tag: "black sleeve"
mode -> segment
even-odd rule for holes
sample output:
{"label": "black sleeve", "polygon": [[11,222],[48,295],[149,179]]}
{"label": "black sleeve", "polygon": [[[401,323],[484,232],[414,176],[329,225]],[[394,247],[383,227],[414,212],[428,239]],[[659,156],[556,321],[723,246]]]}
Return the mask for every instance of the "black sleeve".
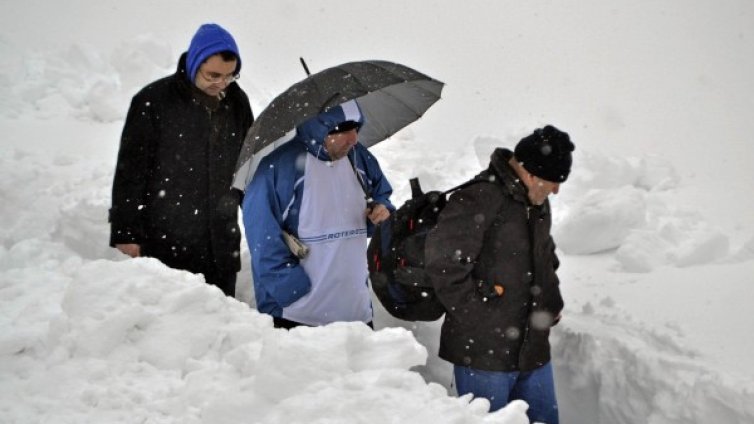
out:
{"label": "black sleeve", "polygon": [[456,311],[465,311],[478,305],[481,297],[478,293],[478,285],[472,274],[474,265],[482,250],[486,232],[493,223],[502,203],[501,196],[495,195],[495,191],[500,192],[499,188],[490,183],[478,183],[453,194],[444,210],[440,214],[437,226],[429,234],[425,246],[426,270],[431,280],[439,300],[451,315]]}
{"label": "black sleeve", "polygon": [[145,240],[144,220],[147,204],[147,182],[149,177],[152,158],[158,136],[153,119],[155,105],[138,95],[132,99],[123,129],[114,177],[112,191],[112,205],[109,216],[111,227],[110,245],[129,243],[141,243]]}

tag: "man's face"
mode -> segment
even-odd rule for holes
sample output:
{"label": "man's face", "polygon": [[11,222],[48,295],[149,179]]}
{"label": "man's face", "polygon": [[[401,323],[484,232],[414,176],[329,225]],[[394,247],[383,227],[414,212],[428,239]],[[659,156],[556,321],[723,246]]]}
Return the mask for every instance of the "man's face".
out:
{"label": "man's face", "polygon": [[358,141],[358,133],[356,129],[330,134],[327,135],[324,142],[325,148],[328,154],[333,161],[335,161],[345,157],[350,150]]}
{"label": "man's face", "polygon": [[557,183],[545,180],[528,173],[526,177],[522,179],[528,190],[528,195],[530,202],[534,205],[542,205],[550,194],[558,194],[560,183]]}
{"label": "man's face", "polygon": [[226,89],[229,83],[233,81],[234,74],[238,60],[224,61],[221,55],[217,54],[210,57],[199,67],[194,82],[197,87],[206,94],[212,97],[217,97],[222,91]]}

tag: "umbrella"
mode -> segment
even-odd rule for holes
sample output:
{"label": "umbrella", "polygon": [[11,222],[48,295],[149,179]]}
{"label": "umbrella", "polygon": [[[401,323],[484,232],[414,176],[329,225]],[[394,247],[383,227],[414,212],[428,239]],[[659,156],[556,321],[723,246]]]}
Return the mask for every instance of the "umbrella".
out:
{"label": "umbrella", "polygon": [[403,65],[386,61],[370,60],[342,64],[316,73],[293,85],[273,100],[262,112],[249,130],[239,156],[233,187],[244,190],[251,178],[261,158],[295,136],[298,125],[330,108],[351,100],[357,100],[366,121],[359,133],[359,142],[367,148],[389,137],[423,115],[425,111],[439,99],[444,83]]}

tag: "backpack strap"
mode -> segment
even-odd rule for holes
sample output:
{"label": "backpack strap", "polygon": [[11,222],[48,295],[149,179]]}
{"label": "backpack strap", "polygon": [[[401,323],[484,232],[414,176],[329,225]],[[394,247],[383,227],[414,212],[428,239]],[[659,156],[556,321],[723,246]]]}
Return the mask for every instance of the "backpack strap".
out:
{"label": "backpack strap", "polygon": [[[465,188],[478,182],[491,181],[487,178],[481,177],[478,176],[474,178],[454,187],[447,190],[441,193],[444,196],[460,189]],[[425,194],[421,187],[417,176],[409,180],[411,192],[411,198],[413,199],[421,196]]]}
{"label": "backpack strap", "polygon": [[485,177],[477,176],[472,179],[465,182],[457,186],[447,190],[442,193],[446,195],[456,191],[467,187],[477,183],[480,182],[491,182],[489,178]]}

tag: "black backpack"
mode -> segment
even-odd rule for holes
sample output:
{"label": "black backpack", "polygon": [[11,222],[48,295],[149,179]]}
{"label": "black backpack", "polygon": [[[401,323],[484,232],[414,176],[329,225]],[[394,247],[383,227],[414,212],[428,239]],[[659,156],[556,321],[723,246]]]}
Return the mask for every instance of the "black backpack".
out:
{"label": "black backpack", "polygon": [[367,250],[368,267],[373,290],[376,296],[385,309],[394,317],[408,321],[433,321],[439,319],[446,311],[437,298],[431,283],[425,273],[425,258],[424,251],[427,234],[436,225],[439,214],[446,205],[448,194],[477,182],[490,180],[476,178],[443,192],[437,191],[423,192],[417,178],[411,178],[410,183],[412,196],[385,221],[376,227]]}

